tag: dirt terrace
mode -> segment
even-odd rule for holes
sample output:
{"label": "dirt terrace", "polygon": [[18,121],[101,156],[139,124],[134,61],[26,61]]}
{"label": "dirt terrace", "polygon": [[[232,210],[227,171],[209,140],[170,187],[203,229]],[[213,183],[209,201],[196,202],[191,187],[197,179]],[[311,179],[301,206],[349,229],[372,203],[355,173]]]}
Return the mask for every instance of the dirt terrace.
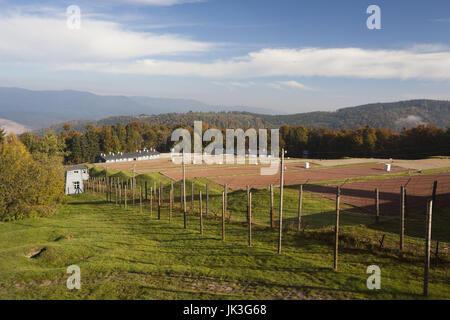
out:
{"label": "dirt terrace", "polygon": [[[288,185],[336,180],[372,176],[388,174],[384,169],[384,164],[374,164],[370,165],[363,165],[340,167],[310,169],[306,169],[299,165],[287,166],[287,169],[285,173],[285,184]],[[260,188],[269,186],[271,184],[276,185],[280,185],[280,175],[279,173],[275,175],[263,176],[258,174],[250,175],[222,176],[208,178],[213,181],[222,184],[228,184],[231,189],[245,189],[247,185],[254,188]],[[407,172],[408,170],[404,168],[393,166],[390,173],[396,173]]]}
{"label": "dirt terrace", "polygon": [[[437,209],[450,207],[450,171],[437,174],[417,175],[400,177],[388,179],[380,179],[338,184],[341,188],[341,198],[342,202],[356,206],[374,214],[375,212],[375,189],[378,188],[380,201],[380,214],[390,216],[399,215],[400,211],[400,187],[405,185],[406,193],[406,212],[426,212],[427,200],[431,198],[433,190],[434,181],[437,181],[436,198],[434,206]],[[336,194],[336,188],[337,184],[324,186],[312,185],[305,186],[305,190],[318,193],[326,197],[334,199]]]}

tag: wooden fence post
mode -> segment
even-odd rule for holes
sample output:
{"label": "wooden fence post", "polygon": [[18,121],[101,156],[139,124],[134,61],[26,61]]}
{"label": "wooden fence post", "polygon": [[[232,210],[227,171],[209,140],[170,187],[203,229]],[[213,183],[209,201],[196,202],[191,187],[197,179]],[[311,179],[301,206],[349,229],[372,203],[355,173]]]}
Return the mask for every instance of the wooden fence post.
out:
{"label": "wooden fence post", "polygon": [[161,186],[160,184],[158,195],[158,220],[162,219],[161,218]]}
{"label": "wooden fence post", "polygon": [[194,214],[194,182],[191,182],[191,214]]}
{"label": "wooden fence post", "polygon": [[173,203],[173,188],[171,188],[169,192],[169,223],[173,222],[172,221],[172,217]]}
{"label": "wooden fence post", "polygon": [[105,180],[105,190],[106,202],[109,202],[110,201],[109,197],[110,199],[109,183],[109,179],[106,175]]}
{"label": "wooden fence post", "polygon": [[183,185],[181,181],[180,186],[180,196],[179,200],[180,208],[180,212],[183,212],[183,200],[182,202],[183,196]]}
{"label": "wooden fence post", "polygon": [[172,211],[173,209],[174,202],[174,198],[172,195],[172,198],[170,195],[172,194],[173,196],[174,191],[174,188],[173,181],[171,181],[171,184],[169,193],[169,199],[170,197],[169,202],[170,200],[172,207]]}
{"label": "wooden fence post", "polygon": [[203,234],[203,217],[202,200],[202,192],[200,189],[199,194],[199,200],[200,216],[200,234],[204,235]]}
{"label": "wooden fence post", "polygon": [[340,206],[340,187],[337,187],[336,192],[336,213],[335,232],[335,239],[334,258],[334,270],[337,271],[338,269],[338,255],[339,235],[339,226]]}
{"label": "wooden fence post", "polygon": [[163,191],[164,193],[164,188],[162,182],[160,182],[160,193],[161,201],[161,205],[163,205],[164,201],[164,195]]}
{"label": "wooden fence post", "polygon": [[431,236],[432,218],[433,204],[433,200],[429,200],[428,203],[427,213],[426,226],[426,231],[425,252],[424,278],[423,296],[428,296],[428,284],[429,280],[430,258]]}
{"label": "wooden fence post", "polygon": [[125,184],[124,197],[124,207],[126,211],[127,208],[127,184]]}
{"label": "wooden fence post", "polygon": [[[433,206],[437,205],[436,204],[436,197],[437,187],[438,181],[434,181],[433,185],[432,198],[432,202]],[[433,208],[434,210],[434,206]]]}
{"label": "wooden fence post", "polygon": [[120,184],[119,185],[119,207],[122,208],[122,188]]}
{"label": "wooden fence post", "polygon": [[284,147],[281,152],[281,159],[280,180],[280,195],[279,216],[279,230],[278,249],[278,254],[281,254],[282,241],[283,215],[283,197],[284,177]]}
{"label": "wooden fence post", "polygon": [[225,192],[222,192],[222,241],[225,241]]}
{"label": "wooden fence post", "polygon": [[145,181],[145,202],[149,201],[148,200],[148,192],[147,185],[147,181]]}
{"label": "wooden fence post", "polygon": [[380,213],[380,209],[379,194],[379,190],[377,187],[375,190],[375,202],[376,218],[376,223],[379,223]]}
{"label": "wooden fence post", "polygon": [[301,221],[302,217],[302,201],[303,185],[300,185],[299,190],[299,196],[298,213],[298,225],[297,227],[298,231],[301,231],[301,227],[302,225]]}
{"label": "wooden fence post", "polygon": [[132,181],[131,179],[132,189],[131,191],[132,195],[132,204],[134,208],[135,205],[136,189],[135,182],[135,178],[133,177]]}
{"label": "wooden fence post", "polygon": [[274,193],[273,186],[271,183],[270,188],[270,225],[272,229],[275,228],[274,215]]}
{"label": "wooden fence post", "polygon": [[400,251],[403,251],[404,250],[404,246],[405,226],[405,190],[404,186],[401,186],[400,191],[400,217],[400,241],[399,248],[400,246]]}
{"label": "wooden fence post", "polygon": [[139,196],[140,204],[140,212],[142,215],[142,202],[143,198],[142,200],[143,196],[142,191],[142,186],[140,186],[139,188],[139,192],[140,198]]}
{"label": "wooden fence post", "polygon": [[150,187],[150,217],[152,217],[153,209],[153,187]]}
{"label": "wooden fence post", "polygon": [[252,194],[250,191],[248,199],[248,225],[249,229],[248,240],[248,246],[251,247],[252,245]]}
{"label": "wooden fence post", "polygon": [[[224,186],[224,207],[225,217],[227,213],[227,199],[228,187],[226,183]],[[231,216],[230,219],[228,220],[231,220]]]}
{"label": "wooden fence post", "polygon": [[246,186],[247,203],[247,216],[246,218],[248,224],[249,221],[249,196],[250,192],[249,189],[249,185]]}
{"label": "wooden fence post", "polygon": [[206,215],[208,215],[209,211],[209,184],[206,184]]}

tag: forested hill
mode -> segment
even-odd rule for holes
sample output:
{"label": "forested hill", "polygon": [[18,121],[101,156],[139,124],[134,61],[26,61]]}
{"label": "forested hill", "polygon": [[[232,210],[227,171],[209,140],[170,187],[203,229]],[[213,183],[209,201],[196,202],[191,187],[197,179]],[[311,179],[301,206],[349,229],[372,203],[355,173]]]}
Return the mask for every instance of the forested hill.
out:
{"label": "forested hill", "polygon": [[[203,112],[171,113],[147,116],[118,116],[107,118],[97,121],[75,121],[69,122],[75,130],[84,131],[85,126],[89,124],[99,127],[106,125],[139,121],[155,124],[165,124],[172,125],[180,123],[192,126],[195,120],[200,120],[218,128],[277,128],[284,124],[292,126],[302,125],[315,128],[324,127],[335,130],[344,129],[355,129],[366,125],[376,128],[389,128],[395,130],[399,130],[423,124],[432,123],[444,129],[450,125],[450,101],[426,100],[411,100],[391,103],[377,103],[340,109],[334,112],[315,112],[284,115],[269,115],[244,112]],[[40,134],[50,129],[60,133],[63,124],[59,124],[40,130]]]}
{"label": "forested hill", "polygon": [[353,129],[368,125],[375,128],[388,128],[396,130],[400,130],[405,127],[409,128],[421,124],[432,123],[439,127],[446,128],[450,123],[450,101],[428,100],[411,100],[389,103],[377,103],[339,109],[335,112],[315,112],[289,115],[269,116],[261,115],[262,119],[268,121],[274,126],[279,126],[286,124],[294,126],[303,125],[311,127],[326,127],[332,129]]}

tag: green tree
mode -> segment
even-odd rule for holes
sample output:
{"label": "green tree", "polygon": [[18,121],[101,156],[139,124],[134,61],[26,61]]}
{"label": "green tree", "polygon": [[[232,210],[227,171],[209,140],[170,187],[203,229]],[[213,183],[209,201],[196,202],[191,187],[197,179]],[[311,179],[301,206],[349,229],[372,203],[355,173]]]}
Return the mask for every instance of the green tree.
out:
{"label": "green tree", "polygon": [[62,139],[57,137],[52,130],[51,130],[46,133],[46,135],[39,142],[37,148],[37,152],[44,153],[50,156],[63,156],[65,152],[64,153],[65,147],[65,143]]}
{"label": "green tree", "polygon": [[32,215],[47,215],[53,213],[57,207],[56,204],[60,203],[64,197],[64,170],[61,163],[62,158],[42,153],[37,153],[34,158],[22,143],[12,134],[5,143],[3,148],[0,151],[0,196],[0,220],[14,220],[23,218]]}
{"label": "green tree", "polygon": [[90,125],[86,126],[86,131],[81,140],[81,145],[83,152],[83,157],[84,161],[93,162],[95,161],[96,157],[100,155],[101,151],[100,144],[100,133],[98,129]]}
{"label": "green tree", "polygon": [[29,152],[34,153],[37,151],[40,143],[39,142],[39,137],[36,135],[28,132],[24,132],[20,137],[21,142],[26,146]]}
{"label": "green tree", "polygon": [[82,141],[81,134],[77,133],[78,134],[74,134],[71,140],[71,155],[70,160],[71,158],[71,163],[81,163],[85,161],[84,156],[83,158]]}

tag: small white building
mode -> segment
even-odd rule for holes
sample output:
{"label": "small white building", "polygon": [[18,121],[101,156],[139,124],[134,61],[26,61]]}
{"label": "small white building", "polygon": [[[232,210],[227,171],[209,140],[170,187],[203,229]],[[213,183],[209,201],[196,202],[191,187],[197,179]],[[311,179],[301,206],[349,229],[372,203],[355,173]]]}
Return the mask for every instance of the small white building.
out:
{"label": "small white building", "polygon": [[66,168],[66,177],[65,194],[67,195],[83,193],[84,191],[84,185],[83,181],[87,180],[89,179],[89,175],[87,166],[83,165],[77,165],[75,166],[71,166]]}

